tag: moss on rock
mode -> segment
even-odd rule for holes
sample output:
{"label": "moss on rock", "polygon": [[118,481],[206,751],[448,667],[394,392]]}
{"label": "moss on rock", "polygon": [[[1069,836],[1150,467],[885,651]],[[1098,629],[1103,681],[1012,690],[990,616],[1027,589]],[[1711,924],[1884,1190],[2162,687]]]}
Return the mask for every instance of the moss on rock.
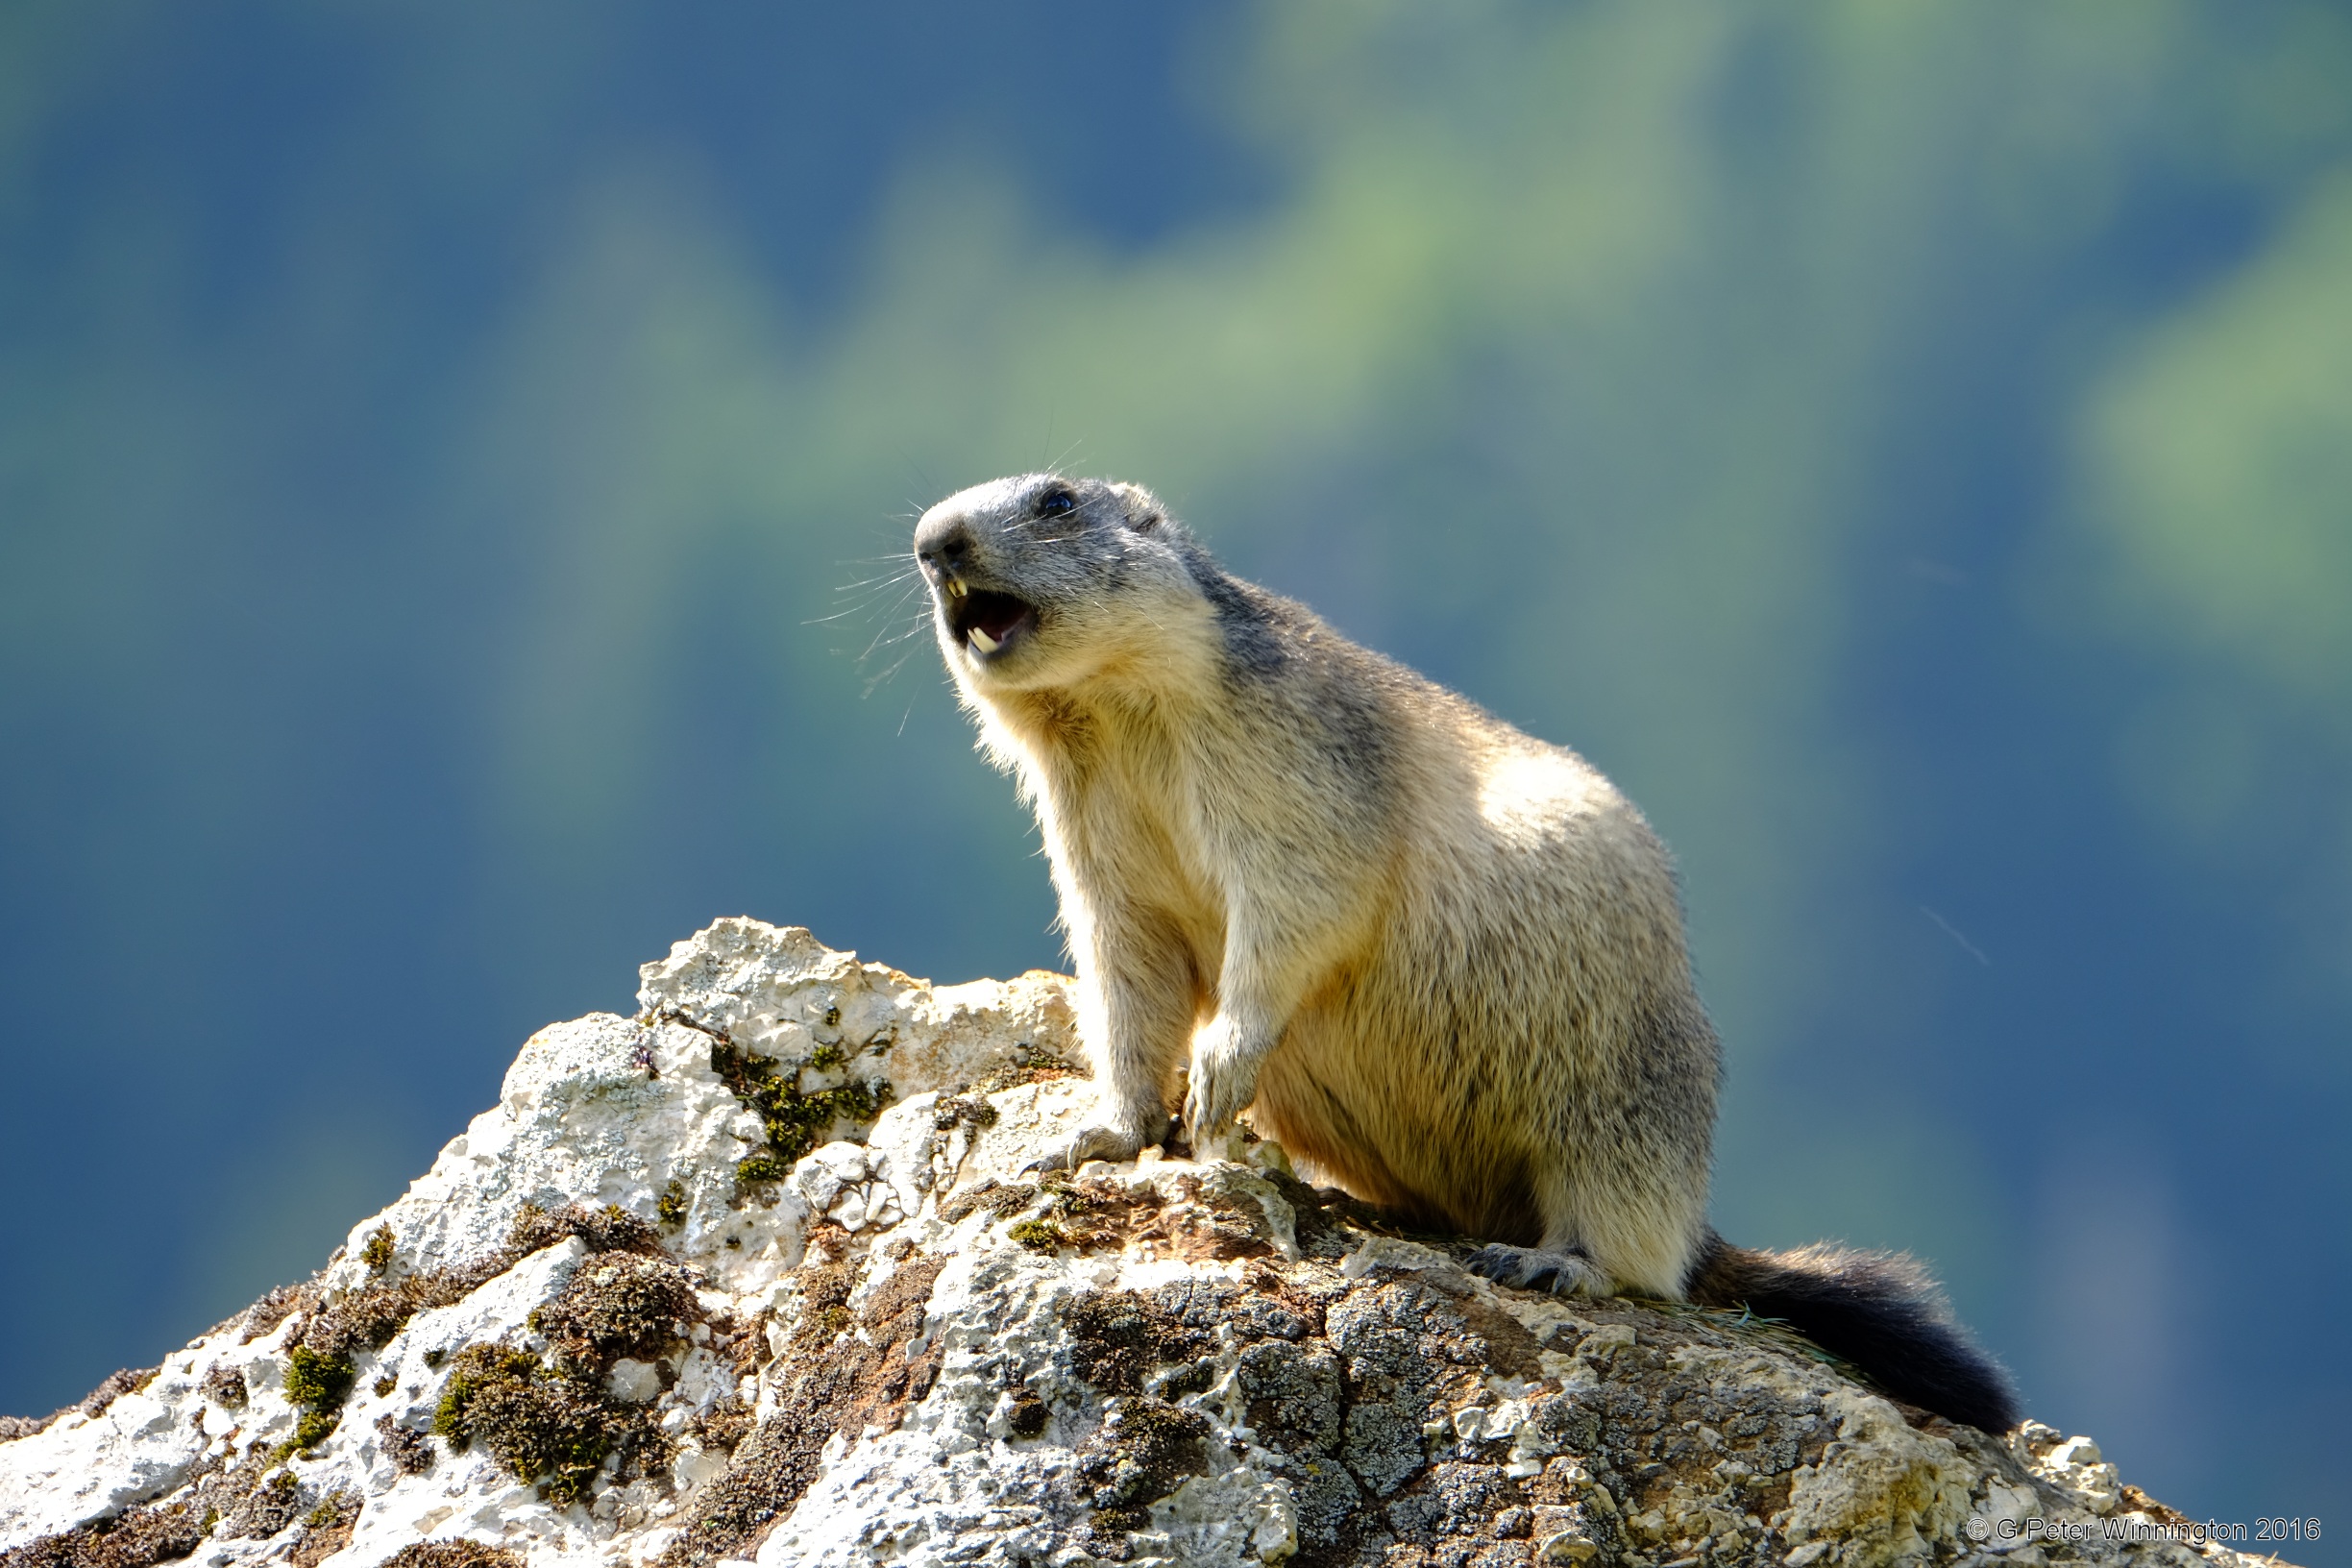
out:
{"label": "moss on rock", "polygon": [[467,1540],[439,1540],[414,1543],[404,1547],[388,1558],[379,1568],[525,1568],[526,1558],[511,1550]]}
{"label": "moss on rock", "polygon": [[[460,1453],[478,1442],[522,1482],[537,1482],[543,1495],[557,1503],[578,1502],[609,1457],[620,1455],[624,1475],[639,1473],[671,1452],[650,1409],[615,1401],[601,1385],[602,1365],[557,1357],[552,1365],[525,1350],[495,1344],[466,1345],[453,1358],[432,1429]],[[594,1339],[581,1338],[594,1356]]]}
{"label": "moss on rock", "polygon": [[276,1451],[279,1458],[311,1449],[336,1429],[340,1409],[348,1399],[356,1379],[356,1368],[350,1357],[321,1352],[306,1342],[295,1347],[282,1379],[287,1399],[304,1409],[291,1436]]}
{"label": "moss on rock", "polygon": [[293,1349],[283,1379],[284,1392],[293,1403],[313,1407],[339,1407],[347,1398],[355,1381],[355,1367],[348,1358],[321,1353],[306,1343]]}
{"label": "moss on rock", "polygon": [[1169,1494],[1188,1476],[1206,1472],[1209,1424],[1201,1414],[1154,1398],[1139,1397],[1122,1404],[1089,1443],[1078,1463],[1079,1473],[1094,1483],[1092,1524],[1097,1532],[1137,1531],[1148,1524],[1148,1505]]}
{"label": "moss on rock", "polygon": [[395,1239],[388,1226],[380,1225],[369,1236],[359,1251],[359,1259],[372,1274],[380,1276],[389,1270],[395,1259]]}
{"label": "moss on rock", "polygon": [[656,1362],[683,1348],[689,1323],[702,1315],[689,1271],[669,1260],[620,1256],[584,1262],[556,1299],[529,1313],[528,1326],[549,1339],[551,1360],[583,1376],[601,1377],[619,1358]]}
{"label": "moss on rock", "polygon": [[[871,1122],[889,1101],[893,1090],[887,1080],[854,1081],[834,1087],[804,1091],[799,1087],[799,1069],[782,1073],[775,1059],[744,1051],[723,1039],[714,1039],[710,1065],[735,1097],[760,1116],[768,1148],[738,1164],[738,1180],[747,1187],[781,1179],[795,1163],[817,1147],[837,1124]],[[847,1059],[837,1048],[820,1046],[803,1066],[807,1070],[825,1071],[842,1067]],[[777,1168],[763,1164],[759,1175],[747,1168],[764,1158]]]}

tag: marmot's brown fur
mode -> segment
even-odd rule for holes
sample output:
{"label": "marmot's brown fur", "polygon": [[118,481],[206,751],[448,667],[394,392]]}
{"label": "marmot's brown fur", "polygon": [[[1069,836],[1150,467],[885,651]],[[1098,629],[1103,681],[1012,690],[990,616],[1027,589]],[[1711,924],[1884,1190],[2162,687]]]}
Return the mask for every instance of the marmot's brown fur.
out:
{"label": "marmot's brown fur", "polygon": [[1932,1286],[1904,1258],[1820,1249],[1776,1256],[1727,1246],[1704,1222],[1720,1048],[1692,984],[1670,859],[1636,809],[1576,753],[1535,740],[1397,664],[1345,641],[1304,607],[1232,577],[1139,486],[1032,475],[970,488],[929,509],[915,535],[943,652],[990,755],[1018,778],[1042,829],[1081,984],[1080,1027],[1101,1097],[1095,1121],[1045,1161],[1125,1160],[1163,1139],[1178,1105],[1196,1141],[1219,1137],[1240,1113],[1319,1175],[1370,1201],[1487,1241],[1475,1265],[1507,1285],[1751,1305],[1793,1321],[1910,1401],[1995,1431],[2013,1424],[2003,1377],[1942,1313]]}

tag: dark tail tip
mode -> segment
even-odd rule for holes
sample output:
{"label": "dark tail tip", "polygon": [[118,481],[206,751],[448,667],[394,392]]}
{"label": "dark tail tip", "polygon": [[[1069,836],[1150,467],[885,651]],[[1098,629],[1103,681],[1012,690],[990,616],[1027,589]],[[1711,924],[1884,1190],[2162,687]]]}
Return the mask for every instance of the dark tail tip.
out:
{"label": "dark tail tip", "polygon": [[1710,1231],[1685,1286],[1692,1301],[1713,1307],[1745,1307],[1760,1315],[1784,1320],[1821,1347],[1856,1366],[1889,1396],[1994,1434],[2007,1431],[2020,1421],[2016,1398],[2004,1370],[1951,1318],[1932,1279],[1907,1255],[1855,1251],[1820,1244],[1781,1254],[1734,1247]]}

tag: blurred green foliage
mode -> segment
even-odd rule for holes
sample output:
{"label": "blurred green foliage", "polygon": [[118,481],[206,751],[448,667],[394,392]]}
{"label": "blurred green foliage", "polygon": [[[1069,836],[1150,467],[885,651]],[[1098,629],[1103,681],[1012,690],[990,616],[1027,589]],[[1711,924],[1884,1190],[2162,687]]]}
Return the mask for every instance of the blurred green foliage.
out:
{"label": "blurred green foliage", "polygon": [[[2344,1210],[2352,945],[2352,28],[2332,6],[1411,6],[1322,2],[1174,10],[1162,27],[1041,3],[977,22],[909,5],[815,24],[722,10],[674,29],[653,8],[236,7],[234,26],[148,5],[19,7],[0,21],[0,807],[15,1189],[45,1193],[7,1222],[29,1281],[4,1342],[74,1344],[62,1370],[8,1353],[6,1390],[51,1404],[318,1257],[360,1211],[289,1223],[222,1196],[255,1185],[246,1133],[319,1164],[323,1108],[369,1107],[336,1179],[394,1189],[488,1094],[516,1040],[542,1019],[626,1002],[626,968],[714,916],[745,910],[947,979],[1055,961],[1049,892],[1009,789],[971,758],[895,553],[922,504],[977,478],[1052,464],[1150,482],[1234,565],[1617,775],[1679,852],[1705,990],[1731,1049],[1717,1209],[1735,1238],[1780,1244],[1829,1234],[1929,1254],[2046,1420],[2094,1431],[2130,1473],[2198,1516],[2316,1511],[2352,1494],[2319,1460],[2352,1371],[2324,1330],[2347,1270],[2323,1240]],[[162,1278],[127,1272],[64,1194],[88,1189],[155,1232]],[[110,1116],[135,1130],[134,1157],[86,1142]],[[297,1139],[239,1112],[302,1102]],[[2288,1433],[2250,1458],[2229,1431]]]}

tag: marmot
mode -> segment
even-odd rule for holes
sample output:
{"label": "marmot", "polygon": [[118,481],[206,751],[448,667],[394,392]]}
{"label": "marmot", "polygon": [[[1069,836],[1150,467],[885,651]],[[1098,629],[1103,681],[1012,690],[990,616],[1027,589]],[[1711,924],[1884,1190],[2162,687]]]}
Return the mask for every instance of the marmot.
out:
{"label": "marmot", "polygon": [[1773,1255],[1726,1244],[1704,1218],[1721,1051],[1691,975],[1669,856],[1635,807],[1575,752],[1535,740],[1399,665],[1342,639],[1305,607],[1233,577],[1140,486],[1040,474],[968,488],[927,510],[914,536],[943,653],[990,757],[1017,777],[1041,826],[1080,983],[1080,1031],[1101,1098],[1094,1122],[1042,1163],[1127,1159],[1166,1137],[1175,1106],[1197,1140],[1225,1133],[1239,1113],[1324,1178],[1367,1201],[1484,1241],[1472,1266],[1508,1286],[1747,1306],[1795,1325],[1902,1400],[1992,1432],[2015,1424],[2006,1377],[1947,1315],[1934,1286],[1907,1257],[1818,1247]]}

